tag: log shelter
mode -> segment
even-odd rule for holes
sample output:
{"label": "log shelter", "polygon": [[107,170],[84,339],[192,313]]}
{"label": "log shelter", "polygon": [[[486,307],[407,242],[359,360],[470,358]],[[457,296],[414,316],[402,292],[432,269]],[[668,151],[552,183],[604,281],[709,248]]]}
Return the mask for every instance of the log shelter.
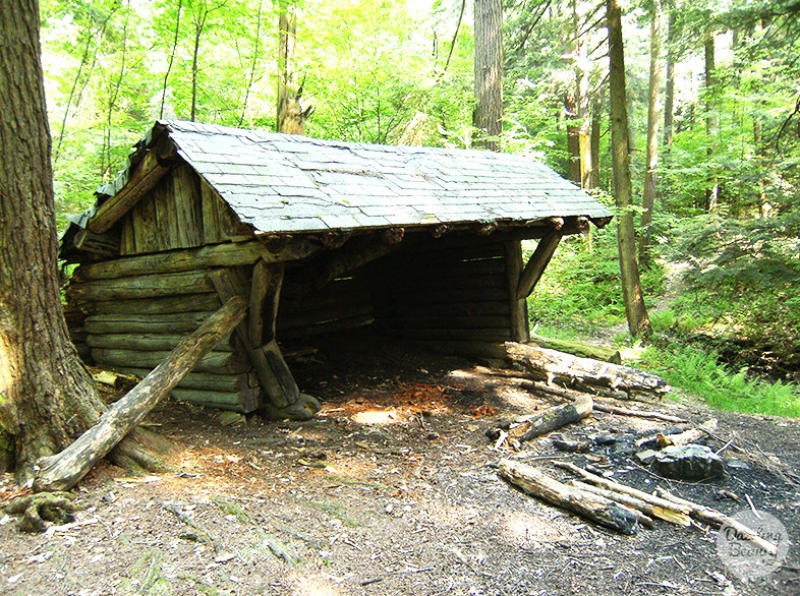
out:
{"label": "log shelter", "polygon": [[[482,151],[359,144],[177,121],[159,121],[136,146],[127,166],[114,182],[97,190],[97,206],[74,219],[62,238],[61,259],[77,265],[66,289],[71,332],[86,361],[142,376],[157,366],[175,345],[232,296],[243,296],[249,303],[247,318],[188,374],[172,394],[189,402],[247,413],[264,407],[279,416],[306,417],[315,406],[313,398],[301,394],[277,342],[370,325],[381,334],[419,341],[454,354],[482,357],[504,357],[503,341],[528,341],[527,300],[563,236],[586,231],[590,223],[603,227],[612,214],[596,200],[537,161],[523,156]],[[521,240],[539,240],[531,258],[524,264]]]}

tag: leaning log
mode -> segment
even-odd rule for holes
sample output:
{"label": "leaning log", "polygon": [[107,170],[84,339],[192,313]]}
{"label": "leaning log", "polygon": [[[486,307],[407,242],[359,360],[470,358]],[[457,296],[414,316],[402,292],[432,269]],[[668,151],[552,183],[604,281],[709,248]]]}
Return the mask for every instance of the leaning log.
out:
{"label": "leaning log", "polygon": [[491,439],[498,439],[501,430],[508,431],[521,442],[528,441],[572,423],[577,422],[589,416],[593,408],[593,399],[587,394],[582,394],[573,402],[550,408],[536,414],[517,417],[496,429],[491,429],[485,433]]}
{"label": "leaning log", "polygon": [[576,356],[554,350],[535,347],[507,341],[505,345],[508,357],[525,368],[534,380],[565,386],[600,395],[622,399],[661,399],[671,389],[662,378],[633,368]]}
{"label": "leaning log", "polygon": [[533,467],[520,462],[504,459],[499,462],[500,473],[504,478],[532,496],[542,499],[555,506],[563,508],[627,535],[634,535],[638,530],[637,516],[627,508],[605,498],[578,490],[561,483]]}
{"label": "leaning log", "polygon": [[160,365],[124,397],[109,408],[95,425],[59,454],[41,459],[37,462],[37,470],[32,487],[36,492],[47,491],[68,490],[75,486],[95,464],[102,458],[157,405],[163,396],[168,394],[193,367],[208,350],[245,318],[247,306],[245,299],[236,297],[230,300],[193,333],[178,345]]}

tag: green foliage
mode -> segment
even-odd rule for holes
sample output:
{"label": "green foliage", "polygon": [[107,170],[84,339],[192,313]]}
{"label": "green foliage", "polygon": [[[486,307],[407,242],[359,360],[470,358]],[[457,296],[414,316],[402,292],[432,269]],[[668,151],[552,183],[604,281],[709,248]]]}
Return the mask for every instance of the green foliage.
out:
{"label": "green foliage", "polygon": [[686,332],[702,332],[724,337],[737,337],[770,347],[781,355],[788,355],[800,348],[800,244],[798,237],[800,214],[788,213],[781,217],[742,221],[713,215],[705,215],[686,220],[672,219],[671,242],[663,246],[664,253],[673,260],[692,264],[683,275],[681,292],[671,306],[676,318],[675,326]]}
{"label": "green foliage", "polygon": [[651,346],[644,351],[640,365],[660,374],[673,386],[700,397],[712,407],[726,410],[784,416],[800,417],[800,387],[779,382],[771,383],[749,377],[746,367],[736,371],[720,363],[718,354],[687,345],[672,342],[663,348]]}
{"label": "green foliage", "polygon": [[[625,321],[625,312],[620,286],[618,256],[615,225],[613,221],[605,229],[593,231],[591,236],[568,237],[562,241],[544,275],[528,300],[529,319],[533,325],[542,324],[561,327],[587,333],[600,326],[610,327]],[[645,297],[659,296],[663,291],[664,275],[661,267],[657,264],[641,272]]]}

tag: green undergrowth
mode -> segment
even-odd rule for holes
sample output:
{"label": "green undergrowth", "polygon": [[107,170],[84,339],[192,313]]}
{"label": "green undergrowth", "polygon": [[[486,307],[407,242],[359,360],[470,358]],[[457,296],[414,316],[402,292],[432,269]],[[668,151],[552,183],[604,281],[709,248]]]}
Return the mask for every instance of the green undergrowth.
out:
{"label": "green undergrowth", "polygon": [[[530,327],[540,336],[562,340],[574,340],[611,345],[631,358],[627,363],[661,375],[680,393],[698,396],[712,408],[760,414],[800,417],[800,386],[759,378],[718,349],[719,344],[736,345],[745,342],[757,351],[774,351],[780,358],[800,351],[800,269],[797,259],[787,248],[788,242],[761,239],[757,248],[751,246],[754,236],[725,222],[709,217],[688,224],[662,220],[655,226],[663,246],[654,247],[652,265],[641,269],[642,284],[654,332],[653,339],[643,344],[628,336],[620,287],[615,229],[595,231],[592,237],[574,237],[563,240],[542,279],[528,301]],[[714,341],[692,341],[700,335]],[[678,232],[680,242],[669,239]],[[526,246],[529,255],[536,245]]]}
{"label": "green undergrowth", "polygon": [[800,417],[800,387],[780,381],[770,382],[749,377],[747,367],[736,370],[720,362],[719,355],[713,351],[709,352],[697,347],[673,343],[663,347],[649,345],[642,353],[642,360],[636,365],[661,375],[672,386],[701,397],[710,407],[718,409],[781,416]]}

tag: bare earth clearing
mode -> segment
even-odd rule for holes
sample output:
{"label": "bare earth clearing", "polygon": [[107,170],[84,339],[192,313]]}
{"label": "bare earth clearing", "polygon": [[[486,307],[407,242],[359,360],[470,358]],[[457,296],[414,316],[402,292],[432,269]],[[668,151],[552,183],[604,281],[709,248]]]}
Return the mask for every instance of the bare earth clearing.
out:
{"label": "bare earth clearing", "polygon": [[[716,531],[703,527],[683,529],[660,522],[632,537],[618,535],[528,497],[501,480],[494,466],[503,457],[520,457],[562,480],[571,477],[551,464],[558,460],[585,464],[588,457],[555,451],[546,436],[534,441],[517,454],[495,450],[483,432],[500,418],[555,405],[554,398],[530,393],[519,386],[520,373],[483,368],[469,361],[432,355],[398,344],[371,344],[359,336],[352,350],[318,344],[318,352],[296,351],[292,366],[302,390],[325,399],[325,407],[311,422],[265,422],[256,416],[239,425],[225,426],[218,413],[169,401],[161,405],[147,421],[178,446],[168,460],[185,472],[135,478],[105,463],[97,467],[75,492],[82,509],[75,522],[40,535],[18,534],[14,518],[1,519],[0,593],[19,595],[104,595],[108,594],[199,595],[228,594],[368,595],[499,594],[751,594],[800,594],[800,483],[800,425],[797,421],[735,415],[668,403],[655,407],[700,423],[713,416],[720,420],[714,450],[735,439],[723,455],[746,462],[747,467],[730,468],[725,480],[691,484],[660,479],[638,465],[625,440],[670,424],[599,413],[560,432],[566,438],[605,437],[588,456],[590,462],[614,472],[613,479],[650,491],[658,486],[731,515],[748,507],[747,496],[758,510],[770,512],[785,525],[792,546],[780,570],[745,584],[728,570],[716,552]],[[2,489],[7,499],[17,490],[11,478],[4,477]]]}

